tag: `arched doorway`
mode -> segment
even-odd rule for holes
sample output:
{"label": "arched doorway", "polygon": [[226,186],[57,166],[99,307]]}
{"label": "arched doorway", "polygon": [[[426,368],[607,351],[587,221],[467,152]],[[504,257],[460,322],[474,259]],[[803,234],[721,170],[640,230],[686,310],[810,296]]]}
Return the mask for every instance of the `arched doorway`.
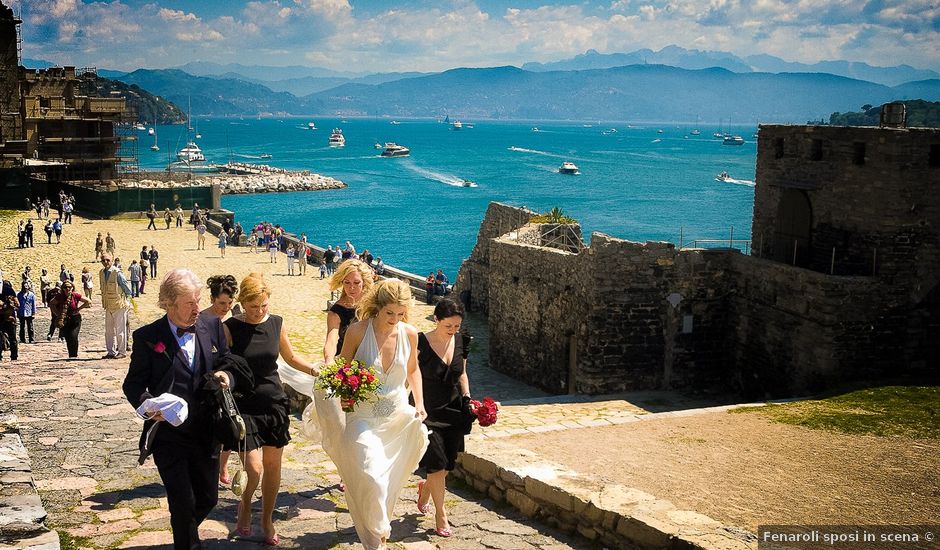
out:
{"label": "arched doorway", "polygon": [[810,255],[812,223],[812,208],[808,197],[805,191],[794,189],[785,189],[782,195],[777,215],[777,220],[774,238],[775,260],[803,267],[808,267],[810,260]]}

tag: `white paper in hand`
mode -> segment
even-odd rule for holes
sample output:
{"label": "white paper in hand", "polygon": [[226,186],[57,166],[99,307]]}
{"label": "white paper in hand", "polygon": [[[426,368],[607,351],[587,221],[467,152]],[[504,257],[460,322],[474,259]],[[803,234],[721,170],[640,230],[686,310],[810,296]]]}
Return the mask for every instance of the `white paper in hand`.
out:
{"label": "white paper in hand", "polygon": [[173,426],[179,426],[188,418],[188,405],[184,399],[170,393],[165,393],[158,396],[145,400],[137,410],[138,416],[143,419],[148,419],[158,412],[162,413],[163,418]]}

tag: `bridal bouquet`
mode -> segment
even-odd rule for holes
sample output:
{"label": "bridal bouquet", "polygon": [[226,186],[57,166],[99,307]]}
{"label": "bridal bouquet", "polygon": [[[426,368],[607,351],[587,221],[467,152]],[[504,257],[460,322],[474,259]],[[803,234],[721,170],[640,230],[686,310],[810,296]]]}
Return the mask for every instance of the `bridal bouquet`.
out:
{"label": "bridal bouquet", "polygon": [[499,409],[499,403],[494,401],[491,397],[485,397],[482,403],[476,400],[470,400],[471,411],[476,415],[478,423],[482,427],[486,427],[496,423]]}
{"label": "bridal bouquet", "polygon": [[320,374],[315,383],[315,387],[326,391],[329,398],[339,397],[343,412],[353,412],[357,404],[363,401],[372,400],[380,386],[375,369],[358,360],[351,361],[338,356],[332,364],[324,365],[320,370]]}

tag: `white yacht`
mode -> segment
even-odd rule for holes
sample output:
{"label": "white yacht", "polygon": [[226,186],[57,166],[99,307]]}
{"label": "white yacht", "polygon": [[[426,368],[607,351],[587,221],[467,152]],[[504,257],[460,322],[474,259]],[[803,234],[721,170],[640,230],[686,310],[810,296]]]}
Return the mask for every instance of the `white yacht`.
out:
{"label": "white yacht", "polygon": [[572,175],[576,175],[580,174],[579,168],[573,163],[568,161],[566,161],[559,167],[558,172],[562,174]]}
{"label": "white yacht", "polygon": [[155,135],[155,129],[152,127],[151,126],[148,130],[148,135],[152,136]]}
{"label": "white yacht", "polygon": [[731,178],[728,172],[726,171],[722,171],[719,175],[715,177],[716,182],[717,181],[726,182],[730,180]]}
{"label": "white yacht", "polygon": [[393,142],[386,142],[384,148],[380,156],[387,157],[402,157],[410,155],[410,150],[406,147],[397,144]]}
{"label": "white yacht", "polygon": [[182,162],[186,163],[199,162],[203,162],[206,160],[203,153],[195,141],[191,140],[187,142],[186,146],[177,153],[177,159]]}
{"label": "white yacht", "polygon": [[307,127],[308,130],[315,130],[317,129],[314,122],[308,122]]}
{"label": "white yacht", "polygon": [[463,128],[463,123],[459,120],[454,120],[452,124],[452,129],[455,130],[459,130]]}
{"label": "white yacht", "polygon": [[735,135],[726,135],[723,139],[723,145],[730,145],[739,146],[744,144],[745,140],[741,136]]}
{"label": "white yacht", "polygon": [[334,128],[329,138],[329,147],[343,147],[345,144],[345,138],[341,129],[339,128]]}
{"label": "white yacht", "polygon": [[143,123],[139,122],[135,124],[134,128],[139,131],[146,131],[147,129],[145,125]]}

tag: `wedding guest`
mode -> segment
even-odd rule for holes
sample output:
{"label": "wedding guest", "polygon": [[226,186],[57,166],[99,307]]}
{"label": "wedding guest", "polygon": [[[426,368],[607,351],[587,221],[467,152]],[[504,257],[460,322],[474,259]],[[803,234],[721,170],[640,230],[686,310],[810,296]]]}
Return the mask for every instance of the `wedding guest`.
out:
{"label": "wedding guest", "polygon": [[268,250],[270,259],[270,263],[277,263],[277,254],[279,250],[279,246],[276,237],[272,236],[272,240],[268,243]]}
{"label": "wedding guest", "polygon": [[17,316],[19,323],[19,343],[35,343],[33,324],[33,320],[36,312],[36,307],[35,294],[31,291],[31,286],[27,281],[21,284],[21,290],[17,295],[18,307],[17,312]]}
{"label": "wedding guest", "polygon": [[53,285],[53,280],[49,277],[48,272],[45,268],[41,268],[41,274],[39,279],[40,283],[40,294],[43,306],[48,306],[48,297],[47,295],[50,289]]}
{"label": "wedding guest", "polygon": [[334,263],[333,263],[336,253],[333,249],[329,244],[323,256],[323,262],[326,266],[327,270],[327,275],[332,275],[334,272]]}
{"label": "wedding guest", "polygon": [[34,235],[34,226],[31,219],[27,219],[24,229],[25,233],[25,239],[26,247],[34,247],[33,237]]}
{"label": "wedding guest", "polygon": [[79,336],[82,318],[79,310],[91,307],[91,301],[75,290],[72,282],[64,282],[50,304],[53,320],[53,324],[59,329],[60,337],[65,339],[69,358],[78,358]]}
{"label": "wedding guest", "polygon": [[47,222],[44,227],[44,231],[47,235],[47,244],[52,244],[51,240],[54,232],[54,224],[51,219],[47,219]]}
{"label": "wedding guest", "polygon": [[169,209],[170,208],[165,208],[163,215],[164,220],[166,228],[164,229],[169,230],[170,227],[172,223],[172,215]]}
{"label": "wedding guest", "polygon": [[436,279],[434,272],[430,272],[425,281],[426,295],[426,304],[431,306],[435,292]]}
{"label": "wedding guest", "polygon": [[427,472],[427,481],[418,482],[417,507],[425,515],[430,509],[428,502],[432,498],[435,511],[435,532],[442,537],[450,537],[452,533],[444,503],[447,473],[455,468],[456,455],[464,450],[464,438],[471,425],[469,413],[470,390],[466,369],[467,350],[459,330],[465,316],[463,306],[447,297],[438,302],[434,311],[435,329],[418,335],[418,363],[421,371],[424,402],[428,414],[425,424],[429,429],[429,446],[419,465]]}
{"label": "wedding guest", "polygon": [[112,265],[113,259],[110,253],[106,252],[102,257],[101,262],[103,266],[99,273],[102,306],[105,312],[105,347],[107,352],[103,359],[122,358],[126,357],[128,309],[129,305],[128,299],[132,292],[127,280],[121,271]]}
{"label": "wedding guest", "polygon": [[[231,275],[216,275],[209,278],[206,285],[210,292],[211,305],[200,312],[200,317],[206,319],[214,317],[223,322],[229,317],[238,288],[236,278]],[[222,451],[220,458],[219,483],[226,486],[232,482],[228,469],[229,451]]]}
{"label": "wedding guest", "polygon": [[[349,327],[341,352],[342,357],[360,360],[375,369],[381,382],[375,403],[359,403],[353,412],[340,415],[338,399],[323,399],[317,393],[314,400],[318,417],[324,422],[322,447],[333,462],[346,485],[345,498],[356,531],[363,546],[370,550],[385,548],[391,532],[391,517],[402,487],[416,467],[428,444],[427,429],[422,422],[426,416],[424,405],[421,374],[417,365],[417,330],[407,322],[413,300],[409,286],[399,279],[387,279],[375,284],[362,299],[357,309],[362,320]],[[409,392],[414,397],[414,407],[408,401]]]}
{"label": "wedding guest", "polygon": [[183,212],[181,204],[177,203],[174,211],[176,223],[176,227],[178,228],[183,226]]}
{"label": "wedding guest", "polygon": [[294,275],[294,268],[295,258],[296,252],[293,244],[289,244],[286,251],[287,261],[288,275],[290,276]]}
{"label": "wedding guest", "polygon": [[169,393],[184,400],[188,406],[188,416],[178,427],[164,421],[162,414],[158,412],[145,421],[141,438],[141,464],[150,452],[165,487],[175,550],[192,550],[202,548],[198,528],[218,501],[218,446],[212,438],[212,410],[202,406],[197,398],[209,374],[220,386],[237,388],[252,384],[250,373],[241,373],[234,362],[227,362],[229,351],[222,327],[217,319],[199,319],[199,304],[201,285],[195,274],[188,269],[178,268],[168,272],[159,288],[159,306],[166,311],[166,315],[134,331],[131,360],[122,388],[129,403],[136,409],[151,397]]}
{"label": "wedding guest", "polygon": [[140,276],[140,281],[139,294],[145,294],[145,285],[148,278],[148,271],[145,264],[142,261],[140,265],[141,269]]}
{"label": "wedding guest", "polygon": [[372,274],[368,267],[359,260],[349,260],[342,263],[330,279],[330,291],[341,291],[339,299],[329,308],[327,315],[327,332],[323,350],[323,356],[326,363],[331,363],[342,348],[345,334],[350,324],[357,320],[357,305],[362,296],[369,291],[373,282]]}
{"label": "wedding guest", "polygon": [[156,212],[155,204],[151,203],[146,213],[149,223],[146,230],[150,230],[151,228],[156,231],[157,229],[155,225],[155,221],[157,213]]}
{"label": "wedding guest", "polygon": [[273,511],[280,484],[283,449],[289,442],[289,402],[278,374],[277,360],[279,355],[291,366],[305,373],[316,375],[313,365],[295,353],[287,336],[288,332],[281,317],[269,313],[269,297],[272,290],[261,274],[251,273],[240,282],[237,298],[244,312],[224,321],[225,336],[229,346],[234,354],[244,357],[253,372],[255,384],[249,396],[235,399],[247,429],[243,461],[248,478],[238,509],[236,535],[246,537],[251,535],[251,506],[254,493],[260,482],[262,494],[261,525],[265,544],[276,545],[280,542],[273,523]]}

